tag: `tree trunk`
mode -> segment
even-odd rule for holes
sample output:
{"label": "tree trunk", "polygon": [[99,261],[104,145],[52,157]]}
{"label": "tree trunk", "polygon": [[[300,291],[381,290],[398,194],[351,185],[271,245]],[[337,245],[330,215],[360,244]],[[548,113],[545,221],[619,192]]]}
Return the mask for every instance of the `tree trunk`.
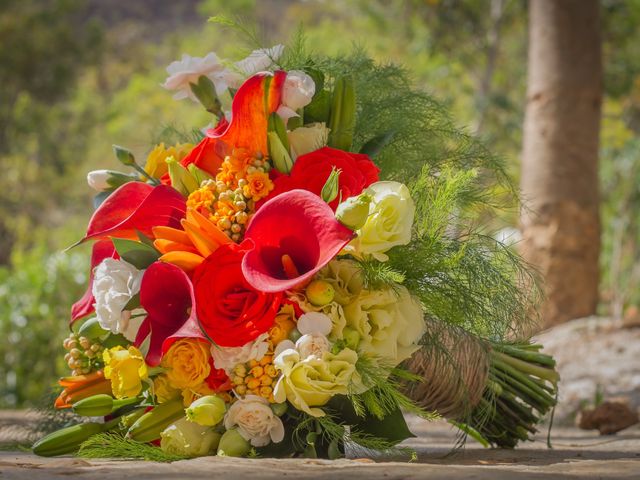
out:
{"label": "tree trunk", "polygon": [[602,77],[599,4],[598,0],[530,0],[529,5],[529,43],[527,104],[525,117],[521,183],[523,203],[521,222],[523,237],[522,247],[525,258],[540,270],[545,282],[546,300],[542,310],[543,325],[548,326],[595,313],[598,297],[600,236],[598,170],[599,129],[602,92]]}

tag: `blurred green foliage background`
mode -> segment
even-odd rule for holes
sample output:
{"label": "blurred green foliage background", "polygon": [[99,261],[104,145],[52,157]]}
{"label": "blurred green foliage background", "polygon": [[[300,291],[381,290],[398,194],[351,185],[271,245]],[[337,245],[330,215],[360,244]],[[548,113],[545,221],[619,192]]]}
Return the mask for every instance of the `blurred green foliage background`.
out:
{"label": "blurred green foliage background", "polygon": [[[168,128],[204,127],[210,120],[195,103],[172,101],[171,94],[160,87],[165,78],[164,67],[184,53],[200,57],[213,50],[223,58],[242,59],[251,49],[230,32],[205,20],[216,14],[239,17],[262,32],[265,46],[284,42],[302,24],[310,47],[330,54],[348,51],[354,44],[365,47],[378,61],[404,64],[419,85],[447,104],[457,122],[483,137],[492,150],[506,158],[517,183],[526,82],[527,19],[526,2],[519,0],[204,0],[147,0],[140,2],[122,0],[2,0],[0,10],[0,408],[29,406],[37,403],[58,376],[67,372],[62,360],[61,340],[65,337],[70,305],[83,293],[86,284],[89,250],[83,246],[63,254],[62,250],[80,236],[92,210],[92,193],[84,181],[87,170],[119,167],[111,152],[111,144],[125,145],[142,158]],[[606,0],[602,1],[606,77],[601,159],[603,204],[602,312],[620,316],[640,305],[640,245],[640,142],[637,137],[640,125],[640,0]],[[516,227],[516,209],[505,212],[499,226]]]}

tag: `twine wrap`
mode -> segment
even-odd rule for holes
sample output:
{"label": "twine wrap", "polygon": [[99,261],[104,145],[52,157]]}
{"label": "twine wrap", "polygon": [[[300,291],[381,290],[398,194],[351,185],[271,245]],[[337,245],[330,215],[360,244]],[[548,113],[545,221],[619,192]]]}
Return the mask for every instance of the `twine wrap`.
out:
{"label": "twine wrap", "polygon": [[423,378],[422,382],[411,382],[406,385],[405,392],[413,401],[429,411],[435,411],[445,417],[452,419],[464,419],[480,401],[488,381],[490,347],[487,343],[463,330],[432,321],[427,324],[427,332],[424,339],[425,344],[407,363],[409,370]]}

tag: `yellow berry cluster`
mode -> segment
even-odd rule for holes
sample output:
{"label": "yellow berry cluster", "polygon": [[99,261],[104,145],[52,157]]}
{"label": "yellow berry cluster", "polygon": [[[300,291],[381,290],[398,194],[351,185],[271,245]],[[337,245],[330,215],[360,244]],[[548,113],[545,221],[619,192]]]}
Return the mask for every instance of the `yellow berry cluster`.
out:
{"label": "yellow berry cluster", "polygon": [[245,228],[251,216],[255,210],[255,203],[269,194],[274,187],[268,173],[271,168],[268,160],[260,155],[252,156],[243,149],[234,149],[231,155],[226,156],[214,181],[204,182],[199,189],[190,194],[187,202],[187,206],[195,209],[206,216],[213,222],[230,238],[237,243],[242,240]]}
{"label": "yellow berry cluster", "polygon": [[93,342],[85,337],[79,336],[72,332],[63,342],[63,346],[68,352],[65,354],[64,359],[71,370],[71,376],[87,374],[93,371],[98,370],[103,367],[102,353],[105,348],[98,342]]}
{"label": "yellow berry cluster", "polygon": [[260,361],[252,360],[245,364],[239,364],[234,368],[233,377],[234,391],[241,396],[251,394],[265,398],[271,403],[275,403],[273,395],[273,385],[278,374],[277,370],[273,364],[273,355],[265,355]]}

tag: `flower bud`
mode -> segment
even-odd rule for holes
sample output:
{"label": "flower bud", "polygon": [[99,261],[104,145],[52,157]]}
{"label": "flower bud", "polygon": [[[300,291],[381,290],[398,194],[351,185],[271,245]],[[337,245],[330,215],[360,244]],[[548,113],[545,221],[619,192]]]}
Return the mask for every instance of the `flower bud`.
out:
{"label": "flower bud", "polygon": [[323,280],[314,280],[306,287],[306,295],[308,300],[315,306],[322,307],[332,302],[335,295],[335,291],[331,284]]}
{"label": "flower bud", "polygon": [[117,145],[113,145],[113,149],[115,154],[117,158],[123,165],[128,166],[133,166],[135,163],[135,158],[132,152],[124,147],[119,146]]}
{"label": "flower bud", "polygon": [[104,169],[91,171],[87,174],[87,182],[90,187],[99,192],[109,189],[110,187],[108,180],[110,176],[109,171]]}
{"label": "flower bud", "polygon": [[336,219],[345,226],[355,231],[358,230],[364,226],[369,216],[369,209],[372,199],[370,195],[364,193],[355,197],[351,197],[339,204],[336,210]]}
{"label": "flower bud", "polygon": [[222,456],[237,457],[241,457],[249,453],[251,446],[249,442],[238,432],[237,428],[227,430],[222,436],[218,446],[217,455]]}
{"label": "flower bud", "polygon": [[197,183],[196,179],[188,170],[172,157],[168,157],[166,161],[171,182],[171,186],[187,197],[191,193],[199,188],[199,184]]}
{"label": "flower bud", "polygon": [[270,406],[272,410],[278,417],[282,417],[286,412],[288,408],[288,404],[285,402],[281,403],[274,403],[270,405]]}
{"label": "flower bud", "polygon": [[321,191],[321,198],[327,203],[331,202],[337,198],[339,191],[339,179],[341,170],[333,167],[331,172],[324,185]]}
{"label": "flower bud", "polygon": [[91,340],[99,339],[107,336],[110,332],[102,328],[97,318],[93,317],[84,322],[80,328],[78,334]]}
{"label": "flower bud", "polygon": [[224,416],[226,409],[225,402],[219,397],[215,395],[207,395],[195,400],[186,410],[186,416],[188,420],[203,426],[214,426],[221,422]]}
{"label": "flower bud", "polygon": [[217,95],[214,83],[206,75],[202,75],[198,78],[197,83],[189,83],[191,91],[204,107],[209,112],[218,116],[221,116],[221,103]]}
{"label": "flower bud", "polygon": [[343,331],[343,337],[345,341],[347,347],[355,351],[360,343],[360,334],[355,330],[349,327],[345,327]]}
{"label": "flower bud", "polygon": [[220,434],[207,427],[201,426],[188,421],[184,417],[169,426],[160,433],[161,439],[160,445],[162,450],[167,453],[177,455],[192,456],[190,457],[204,456],[217,449],[220,441]]}
{"label": "flower bud", "polygon": [[105,394],[99,394],[80,400],[73,404],[73,412],[81,416],[103,416],[112,412],[114,404],[114,400],[112,396]]}

